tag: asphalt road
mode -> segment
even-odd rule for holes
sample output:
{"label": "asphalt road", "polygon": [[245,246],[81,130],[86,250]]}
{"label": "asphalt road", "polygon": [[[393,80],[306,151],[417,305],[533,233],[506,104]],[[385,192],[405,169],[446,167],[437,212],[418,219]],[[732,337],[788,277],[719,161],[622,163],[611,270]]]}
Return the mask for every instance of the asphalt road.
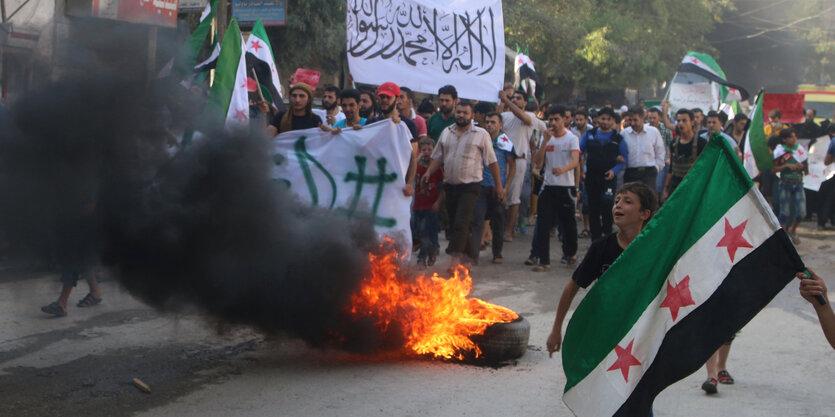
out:
{"label": "asphalt road", "polygon": [[[531,240],[524,236],[505,245],[505,265],[482,264],[473,270],[475,296],[512,308],[531,321],[531,338],[525,356],[501,368],[484,367],[391,355],[363,356],[326,349],[313,349],[296,340],[276,335],[265,335],[243,327],[231,327],[209,320],[193,307],[161,313],[141,304],[120,288],[116,279],[103,281],[104,303],[80,310],[73,305],[87,292],[83,283],[73,294],[68,317],[50,319],[38,309],[56,296],[60,286],[55,273],[28,273],[0,264],[0,416],[544,416],[571,416],[560,397],[565,381],[559,358],[549,359],[544,347],[560,292],[570,276],[570,269],[556,265],[548,273],[533,273],[523,263]],[[717,396],[707,396],[698,388],[706,375],[701,370],[668,388],[655,400],[655,416],[725,415],[742,416],[832,416],[832,378],[835,373],[835,352],[826,344],[811,306],[800,298],[793,282],[740,333],[732,347],[728,368],[738,383],[720,387]],[[807,264],[824,276],[830,289],[835,287],[835,233],[802,228],[799,252]],[[148,395],[131,384],[138,377],[152,388]],[[553,239],[552,254],[559,258],[559,241]],[[445,269],[443,256],[433,271]],[[579,252],[584,254],[589,242],[583,240]]]}

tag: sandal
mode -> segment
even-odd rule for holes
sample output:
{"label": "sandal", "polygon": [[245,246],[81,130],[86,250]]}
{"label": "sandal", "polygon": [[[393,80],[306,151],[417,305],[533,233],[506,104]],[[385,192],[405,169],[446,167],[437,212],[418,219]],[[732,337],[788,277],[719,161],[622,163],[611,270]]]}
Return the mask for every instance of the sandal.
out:
{"label": "sandal", "polygon": [[719,383],[726,384],[731,385],[729,384],[734,384],[734,380],[727,370],[723,370],[723,371],[718,372],[718,379]]}
{"label": "sandal", "polygon": [[550,269],[550,265],[538,265],[532,269],[532,271],[537,272],[544,272]]}
{"label": "sandal", "polygon": [[67,316],[67,312],[61,307],[61,305],[56,302],[53,302],[48,305],[41,307],[41,311],[45,313],[53,315],[57,317],[62,317]]}
{"label": "sandal", "polygon": [[86,307],[90,307],[98,304],[101,303],[102,299],[101,297],[98,298],[94,296],[90,293],[89,293],[77,303],[77,307],[81,307],[82,308]]}
{"label": "sandal", "polygon": [[795,245],[800,244],[800,239],[797,234],[790,234],[791,240]]}
{"label": "sandal", "polygon": [[583,230],[579,235],[580,238],[586,238],[590,236],[590,231],[586,229],[583,229]]}
{"label": "sandal", "polygon": [[501,264],[503,263],[503,259],[501,256],[497,256],[492,259],[492,263],[495,264]]}
{"label": "sandal", "polygon": [[714,394],[718,392],[718,391],[717,387],[718,383],[717,379],[713,378],[708,378],[703,383],[701,387],[707,394]]}

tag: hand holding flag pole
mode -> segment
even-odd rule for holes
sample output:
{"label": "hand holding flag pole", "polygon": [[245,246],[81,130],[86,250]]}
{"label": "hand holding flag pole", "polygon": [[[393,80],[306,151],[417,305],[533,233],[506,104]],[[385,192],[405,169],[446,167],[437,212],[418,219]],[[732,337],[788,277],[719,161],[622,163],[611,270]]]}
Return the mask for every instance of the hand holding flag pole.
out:
{"label": "hand holding flag pole", "polygon": [[[802,279],[806,279],[811,280],[813,279],[812,274],[808,269],[804,269],[802,272],[798,273],[798,277]],[[815,294],[813,297],[816,299],[818,303],[822,306],[826,305],[827,303],[826,299],[820,294]]]}

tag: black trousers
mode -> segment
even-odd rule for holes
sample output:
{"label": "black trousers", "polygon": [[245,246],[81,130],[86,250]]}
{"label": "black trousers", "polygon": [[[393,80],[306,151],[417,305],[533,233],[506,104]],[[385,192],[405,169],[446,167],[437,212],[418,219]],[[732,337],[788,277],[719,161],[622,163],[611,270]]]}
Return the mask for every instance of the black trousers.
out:
{"label": "black trousers", "polygon": [[471,224],[474,210],[481,188],[481,183],[473,183],[469,184],[445,184],[444,187],[446,195],[446,206],[450,223],[451,234],[449,237],[449,245],[447,249],[447,253],[459,257],[471,253],[470,240]]}
{"label": "black trousers", "polygon": [[633,182],[641,182],[649,186],[654,190],[656,185],[656,181],[658,173],[657,168],[652,166],[644,167],[626,168],[624,172],[624,183]]}
{"label": "black trousers", "polygon": [[605,180],[602,173],[590,173],[586,177],[585,184],[588,197],[590,231],[592,240],[599,239],[604,234],[611,234],[613,222],[612,209],[616,189],[616,177],[611,180]]}
{"label": "black trousers", "polygon": [[484,187],[483,185],[474,210],[472,225],[471,246],[472,252],[468,255],[478,264],[478,260],[480,245],[485,223],[485,220],[490,220],[490,226],[492,233],[492,240],[491,245],[493,258],[502,257],[502,252],[504,239],[505,215],[505,210],[494,194],[494,187]]}
{"label": "black trousers", "polygon": [[550,265],[550,231],[555,225],[559,225],[562,236],[562,250],[565,257],[572,257],[576,255],[577,249],[577,228],[575,216],[575,207],[576,191],[574,187],[560,186],[544,186],[539,195],[537,210],[537,220],[534,237],[535,241],[533,247],[539,260],[540,265]]}

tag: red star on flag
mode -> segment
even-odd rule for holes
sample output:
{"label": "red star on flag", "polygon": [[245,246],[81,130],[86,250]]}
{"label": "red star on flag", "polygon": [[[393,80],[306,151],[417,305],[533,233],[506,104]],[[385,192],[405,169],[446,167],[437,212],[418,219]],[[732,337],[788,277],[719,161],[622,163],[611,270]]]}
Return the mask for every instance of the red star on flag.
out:
{"label": "red star on flag", "polygon": [[747,160],[751,159],[753,156],[751,152],[750,151],[746,151],[744,155],[744,159]]}
{"label": "red star on flag", "polygon": [[674,323],[677,318],[678,313],[680,308],[691,305],[695,305],[689,289],[689,274],[676,286],[671,285],[669,281],[667,283],[667,295],[661,304],[660,308],[669,307]]}
{"label": "red star on flag", "polygon": [[634,341],[634,338],[625,349],[619,346],[615,346],[615,352],[618,358],[615,363],[606,371],[621,370],[626,383],[628,381],[629,368],[632,366],[638,366],[642,364],[631,353]]}
{"label": "red star on flag", "polygon": [[259,49],[263,47],[258,40],[256,40],[252,42],[252,46],[251,47],[256,51],[254,52],[258,52]]}
{"label": "red star on flag", "polygon": [[245,110],[235,110],[235,115],[232,117],[236,120],[246,120],[248,119],[248,115]]}
{"label": "red star on flag", "polygon": [[503,136],[502,139],[505,142],[509,142],[509,139],[505,136]]}
{"label": "red star on flag", "polygon": [[700,62],[697,58],[693,57],[692,59],[691,57],[691,61],[695,64],[699,64]]}
{"label": "red star on flag", "polygon": [[725,234],[716,246],[719,247],[726,247],[732,263],[734,260],[736,251],[741,247],[748,248],[754,248],[742,235],[747,223],[747,219],[739,225],[733,228],[730,224],[727,218],[725,218]]}

